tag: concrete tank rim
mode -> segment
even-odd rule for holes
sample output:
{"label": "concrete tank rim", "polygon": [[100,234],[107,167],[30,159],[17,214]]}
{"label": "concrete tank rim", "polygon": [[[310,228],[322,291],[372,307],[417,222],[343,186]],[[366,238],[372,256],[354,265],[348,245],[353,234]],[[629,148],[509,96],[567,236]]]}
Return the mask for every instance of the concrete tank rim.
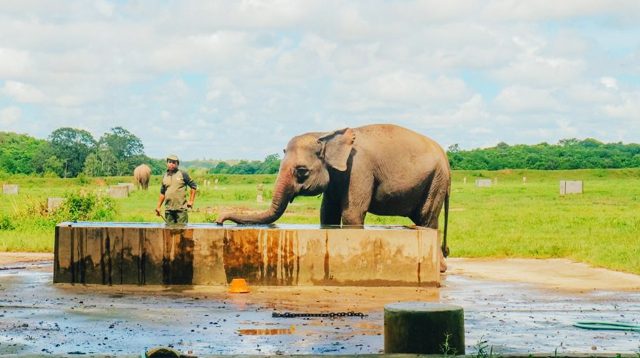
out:
{"label": "concrete tank rim", "polygon": [[333,226],[310,224],[289,224],[251,225],[219,225],[215,223],[190,223],[184,226],[176,227],[169,226],[164,223],[152,222],[103,222],[81,221],[67,221],[56,224],[57,227],[107,228],[139,228],[143,229],[148,228],[170,228],[193,229],[197,228],[212,229],[243,230],[293,230],[297,231],[314,230],[378,230],[382,231],[387,230],[411,231],[432,230],[436,230],[430,228],[415,226],[389,225],[342,226]]}
{"label": "concrete tank rim", "polygon": [[435,302],[415,301],[406,301],[402,302],[396,302],[384,305],[384,311],[387,312],[397,313],[402,312],[411,312],[415,313],[424,312],[437,312],[454,311],[465,310],[462,306],[451,304]]}

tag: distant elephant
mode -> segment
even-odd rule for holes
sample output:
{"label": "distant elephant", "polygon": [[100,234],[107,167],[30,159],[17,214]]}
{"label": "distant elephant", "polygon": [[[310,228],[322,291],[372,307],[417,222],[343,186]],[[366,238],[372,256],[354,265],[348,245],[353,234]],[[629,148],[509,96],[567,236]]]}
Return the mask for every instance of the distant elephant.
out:
{"label": "distant elephant", "polygon": [[[275,185],[271,207],[264,212],[252,214],[222,213],[217,220],[218,225],[228,220],[241,224],[267,224],[277,220],[296,196],[313,196],[323,193],[320,215],[321,225],[353,225],[362,226],[367,212],[379,215],[391,215],[409,217],[416,225],[437,229],[439,215],[444,203],[445,213],[443,251],[446,252],[446,240],[451,177],[448,159],[443,149],[431,139],[405,128],[388,124],[378,124],[354,128],[347,128],[327,133],[313,132],[293,137],[288,143]],[[441,272],[447,270],[442,256]]]}
{"label": "distant elephant", "polygon": [[143,189],[143,190],[147,190],[151,174],[151,169],[148,165],[144,164],[141,164],[134,169],[134,176],[135,180],[139,187]]}

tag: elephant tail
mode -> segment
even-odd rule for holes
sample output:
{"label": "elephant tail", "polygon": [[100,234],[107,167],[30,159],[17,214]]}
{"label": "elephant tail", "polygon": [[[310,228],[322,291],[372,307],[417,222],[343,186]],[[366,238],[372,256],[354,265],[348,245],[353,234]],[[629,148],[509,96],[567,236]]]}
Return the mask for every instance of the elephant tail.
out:
{"label": "elephant tail", "polygon": [[444,257],[448,257],[449,253],[449,249],[447,245],[447,236],[448,222],[449,204],[450,190],[447,190],[447,192],[445,196],[444,205],[444,230],[443,237],[442,250]]}

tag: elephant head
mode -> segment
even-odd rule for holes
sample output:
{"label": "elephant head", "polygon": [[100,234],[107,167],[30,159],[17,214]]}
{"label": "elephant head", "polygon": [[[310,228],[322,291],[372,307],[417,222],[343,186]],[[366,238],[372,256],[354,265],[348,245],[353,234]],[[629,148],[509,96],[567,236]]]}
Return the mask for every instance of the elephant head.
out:
{"label": "elephant head", "polygon": [[233,221],[240,224],[267,224],[276,221],[284,212],[288,204],[297,196],[311,196],[323,193],[328,186],[330,181],[329,168],[346,172],[348,160],[352,150],[355,139],[355,133],[349,127],[329,133],[307,133],[292,138],[284,151],[284,157],[281,162],[273,193],[271,205],[266,211],[254,214],[224,213],[219,216],[217,220],[219,224],[227,220]]}

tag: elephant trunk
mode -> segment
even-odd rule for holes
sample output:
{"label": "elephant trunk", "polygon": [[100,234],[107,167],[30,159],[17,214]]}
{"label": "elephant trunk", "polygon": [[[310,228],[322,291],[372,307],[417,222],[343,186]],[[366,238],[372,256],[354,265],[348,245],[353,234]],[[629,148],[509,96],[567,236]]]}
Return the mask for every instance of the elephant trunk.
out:
{"label": "elephant trunk", "polygon": [[272,223],[281,217],[287,207],[288,203],[295,197],[295,192],[293,182],[293,175],[291,170],[283,170],[281,169],[277,178],[271,205],[266,211],[259,213],[251,214],[229,213],[223,214],[215,221],[220,224],[227,220],[233,221],[238,224],[268,224]]}

